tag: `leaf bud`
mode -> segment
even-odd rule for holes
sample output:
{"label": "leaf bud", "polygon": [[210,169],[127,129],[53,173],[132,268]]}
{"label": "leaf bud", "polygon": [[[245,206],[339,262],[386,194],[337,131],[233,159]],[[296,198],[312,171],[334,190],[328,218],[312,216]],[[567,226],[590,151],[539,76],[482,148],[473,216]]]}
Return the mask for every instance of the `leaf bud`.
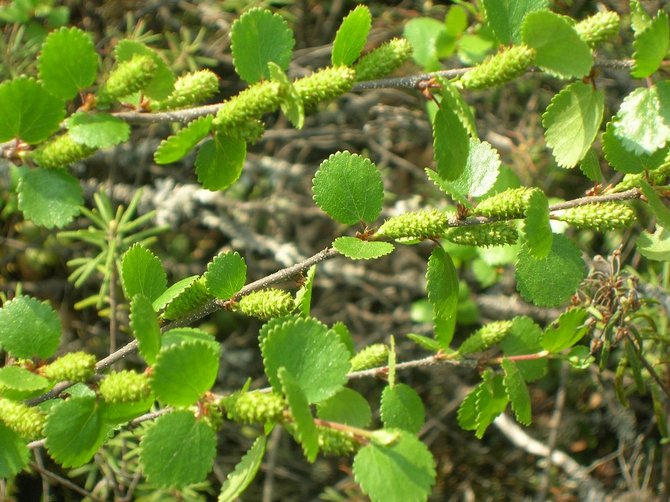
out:
{"label": "leaf bud", "polygon": [[559,220],[566,222],[578,228],[588,228],[601,231],[630,226],[635,220],[635,212],[627,203],[613,202],[598,203],[585,205],[554,212],[552,215]]}
{"label": "leaf bud", "polygon": [[151,81],[154,77],[157,67],[156,63],[149,55],[135,55],[130,60],[120,63],[110,74],[100,90],[98,97],[98,103],[104,106],[106,106],[113,101],[128,96],[145,88]]}
{"label": "leaf bud", "polygon": [[51,380],[58,381],[83,382],[89,379],[93,374],[95,370],[96,359],[94,355],[81,352],[73,352],[65,355],[57,359],[42,369],[42,373]]}
{"label": "leaf bud", "polygon": [[448,217],[446,213],[435,209],[429,209],[412,212],[408,212],[390,218],[383,223],[381,227],[377,230],[376,235],[395,239],[402,238],[417,238],[421,239],[439,237],[444,233],[448,222]]}
{"label": "leaf bud", "polygon": [[238,393],[234,394],[223,399],[222,403],[226,410],[229,419],[239,422],[246,423],[258,423],[277,422],[281,420],[286,404],[283,398],[279,395],[272,393],[264,393],[257,391],[250,391],[252,392]]}
{"label": "leaf bud", "polygon": [[295,307],[295,303],[291,294],[283,290],[272,288],[253,292],[241,298],[238,305],[239,310],[246,315],[263,320],[279,317],[289,314]]}
{"label": "leaf bud", "polygon": [[350,456],[357,452],[360,448],[361,444],[355,440],[351,433],[334,429],[329,427],[317,426],[319,447],[323,453],[342,456]]}
{"label": "leaf bud", "polygon": [[373,344],[367,347],[366,347],[351,358],[351,371],[359,371],[380,366],[386,363],[388,356],[388,347],[384,344]]}
{"label": "leaf bud", "polygon": [[202,70],[189,73],[178,78],[175,83],[174,90],[167,98],[152,105],[152,109],[157,110],[171,110],[196,105],[205,101],[217,93],[219,88],[218,76],[209,70]]}
{"label": "leaf bud", "polygon": [[618,33],[620,26],[620,21],[619,16],[616,12],[610,11],[603,11],[595,14],[583,20],[575,25],[575,29],[581,39],[585,42],[592,48],[601,42],[613,37]]}
{"label": "leaf bud", "polygon": [[0,397],[0,421],[22,437],[30,440],[40,438],[43,434],[43,429],[45,421],[45,416],[36,408],[30,407],[24,404]]}
{"label": "leaf bud", "polygon": [[480,89],[494,87],[509,81],[523,74],[529,66],[533,63],[535,56],[535,50],[525,45],[519,45],[504,48],[497,53],[492,55],[463,75],[460,80],[463,87],[470,89]]}
{"label": "leaf bud", "polygon": [[495,222],[493,223],[455,227],[448,229],[443,237],[457,244],[484,247],[512,244],[516,243],[518,237],[518,233],[515,227],[507,222]]}
{"label": "leaf bud", "polygon": [[537,188],[520,187],[518,188],[508,189],[479,202],[474,211],[476,214],[489,217],[497,217],[509,219],[512,218],[522,218],[525,214],[531,194]]}
{"label": "leaf bud", "polygon": [[389,74],[401,66],[412,54],[412,47],[408,40],[401,38],[393,38],[362,57],[354,67],[357,81],[371,80],[383,77]]}
{"label": "leaf bud", "polygon": [[473,353],[482,351],[501,341],[508,333],[512,325],[512,321],[495,321],[487,324],[471,335],[462,343],[458,350],[458,354],[462,356]]}
{"label": "leaf bud", "polygon": [[60,168],[81,160],[88,157],[94,153],[97,149],[75,141],[69,133],[65,133],[43,144],[31,154],[31,158],[39,165],[46,168]]}
{"label": "leaf bud", "polygon": [[99,393],[106,402],[111,403],[124,403],[141,401],[147,398],[151,393],[150,383],[147,375],[128,370],[109,373],[100,383],[99,388]]}
{"label": "leaf bud", "polygon": [[255,121],[264,115],[277,109],[280,105],[284,94],[286,90],[281,83],[272,81],[264,81],[252,85],[223,103],[212,123],[214,128],[224,135],[234,134],[236,129],[251,121]]}
{"label": "leaf bud", "polygon": [[336,98],[350,90],[356,78],[356,74],[353,69],[345,66],[338,66],[334,67],[327,67],[316,72],[309,76],[299,79],[294,82],[294,87],[301,99],[305,109],[309,109],[321,102],[329,101]]}

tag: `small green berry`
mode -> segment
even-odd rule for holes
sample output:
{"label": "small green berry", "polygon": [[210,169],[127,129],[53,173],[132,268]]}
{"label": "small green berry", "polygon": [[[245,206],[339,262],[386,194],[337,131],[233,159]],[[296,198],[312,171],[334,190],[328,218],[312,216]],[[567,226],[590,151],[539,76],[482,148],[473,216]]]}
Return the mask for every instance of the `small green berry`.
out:
{"label": "small green berry", "polygon": [[202,70],[189,73],[178,78],[171,94],[164,100],[152,104],[152,109],[157,110],[170,110],[192,106],[202,103],[213,96],[218,92],[219,86],[218,77],[211,70]]}
{"label": "small green berry", "polygon": [[351,371],[358,371],[380,366],[386,363],[388,356],[388,347],[384,344],[373,344],[365,348],[352,357],[351,362]]}
{"label": "small green berry", "polygon": [[408,40],[401,38],[394,38],[380,46],[361,58],[358,63],[354,66],[357,81],[372,80],[386,76],[401,66],[412,54],[412,47]]}
{"label": "small green berry", "polygon": [[441,211],[432,209],[405,213],[388,219],[382,225],[376,232],[377,236],[395,239],[402,238],[414,238],[423,239],[440,237],[445,231],[448,224],[448,218],[447,214]]}
{"label": "small green berry", "polygon": [[89,379],[93,374],[95,370],[96,359],[94,355],[89,354],[82,352],[74,352],[65,355],[57,359],[42,369],[43,374],[51,380],[58,381],[83,382]]}
{"label": "small green berry", "polygon": [[613,37],[618,33],[620,26],[620,21],[619,16],[616,12],[610,11],[599,12],[583,20],[575,25],[575,29],[582,40],[586,42],[589,46],[593,48],[599,43]]}
{"label": "small green berry", "polygon": [[473,89],[480,89],[494,87],[509,81],[523,74],[533,62],[535,57],[535,50],[525,45],[519,45],[505,48],[485,60],[463,75],[460,81],[464,88]]}
{"label": "small green berry", "polygon": [[518,238],[518,233],[515,227],[507,222],[496,222],[486,224],[455,227],[449,228],[443,237],[457,244],[483,247],[514,244]]}
{"label": "small green berry", "polygon": [[39,165],[46,168],[59,168],[67,166],[73,163],[84,159],[95,153],[97,149],[76,142],[69,133],[65,133],[43,144],[31,154],[31,158]]}
{"label": "small green berry", "polygon": [[241,298],[238,304],[239,310],[246,315],[260,319],[265,320],[286,315],[295,309],[295,303],[293,298],[290,293],[277,289],[272,288],[253,292]]}
{"label": "small green berry", "polygon": [[111,403],[124,403],[142,401],[151,395],[151,391],[149,379],[145,374],[128,370],[124,370],[119,372],[113,372],[109,374],[100,382],[99,389],[99,393],[106,402]]}
{"label": "small green berry", "polygon": [[495,321],[487,324],[471,335],[462,343],[458,350],[459,355],[467,355],[476,352],[480,352],[501,341],[508,333],[512,325],[512,321]]}
{"label": "small green berry", "polygon": [[22,437],[30,440],[39,438],[42,436],[45,420],[45,416],[37,409],[15,401],[0,397],[0,421]]}
{"label": "small green berry", "polygon": [[154,77],[157,68],[157,64],[150,56],[144,55],[135,55],[130,60],[122,62],[112,71],[99,92],[98,99],[98,103],[103,106],[108,106],[111,102],[130,95],[143,89],[151,82]]}

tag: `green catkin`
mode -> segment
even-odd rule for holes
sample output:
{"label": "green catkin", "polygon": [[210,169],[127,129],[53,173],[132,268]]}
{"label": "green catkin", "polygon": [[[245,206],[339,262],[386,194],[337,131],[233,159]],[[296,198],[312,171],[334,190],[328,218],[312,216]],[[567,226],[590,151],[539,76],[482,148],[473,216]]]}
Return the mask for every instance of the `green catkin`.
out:
{"label": "green catkin", "polygon": [[201,103],[212,97],[218,92],[219,86],[218,77],[211,70],[201,70],[181,76],[175,83],[174,89],[170,95],[165,100],[157,102],[152,105],[152,109],[157,110],[170,110],[193,106]]}
{"label": "green catkin", "polygon": [[223,103],[213,121],[213,127],[224,135],[235,134],[236,129],[250,122],[254,122],[261,118],[264,114],[272,112],[280,106],[286,90],[280,83],[272,81],[264,81],[253,85]]}
{"label": "green catkin", "polygon": [[43,435],[43,431],[45,420],[45,416],[36,408],[30,407],[24,404],[0,397],[0,421],[22,437],[30,440],[39,438]]}
{"label": "green catkin", "polygon": [[99,393],[106,402],[111,403],[124,403],[141,401],[149,397],[151,393],[149,378],[145,374],[127,370],[110,373],[102,380],[99,386]]}
{"label": "green catkin", "polygon": [[263,320],[279,317],[289,314],[295,307],[295,303],[293,298],[290,293],[277,289],[272,288],[253,292],[240,299],[238,306],[239,310],[246,315]]}
{"label": "green catkin", "polygon": [[377,236],[395,239],[402,238],[417,238],[421,239],[439,237],[444,233],[448,223],[448,218],[447,214],[441,211],[433,209],[414,211],[395,216],[390,218],[383,223],[376,233]]}
{"label": "green catkin", "polygon": [[462,356],[482,351],[501,341],[508,333],[512,325],[512,321],[495,321],[485,325],[466,339],[461,345],[458,350],[458,354]]}
{"label": "green catkin", "polygon": [[383,344],[373,344],[363,349],[351,358],[351,371],[359,371],[380,366],[386,363],[389,351],[387,345]]}
{"label": "green catkin", "polygon": [[329,427],[317,426],[319,447],[322,453],[341,456],[351,456],[360,449],[361,445],[350,433],[343,431],[333,429]]}
{"label": "green catkin", "polygon": [[200,277],[194,281],[180,294],[167,305],[163,314],[163,317],[170,320],[178,318],[193,312],[205,306],[213,297],[207,289],[204,277]]}
{"label": "green catkin", "polygon": [[408,40],[401,38],[395,38],[388,41],[361,58],[358,63],[354,66],[357,81],[374,80],[386,76],[401,66],[412,54],[412,47]]}
{"label": "green catkin", "polygon": [[46,168],[58,168],[67,166],[73,163],[84,159],[90,156],[98,149],[76,142],[69,133],[65,133],[42,145],[31,154],[31,158],[39,165]]}
{"label": "green catkin", "polygon": [[588,44],[592,48],[601,42],[605,41],[615,36],[618,32],[620,28],[620,20],[619,16],[616,12],[608,11],[599,12],[583,20],[575,25],[575,29],[582,40]]}
{"label": "green catkin", "polygon": [[481,63],[473,68],[461,77],[460,81],[463,87],[469,89],[480,89],[494,87],[509,81],[523,74],[534,61],[535,51],[530,47],[523,45],[504,48],[494,55],[489,57]]}
{"label": "green catkin", "polygon": [[506,222],[496,222],[488,224],[472,225],[449,228],[445,233],[443,237],[457,244],[484,247],[512,244],[516,243],[518,237],[518,233],[515,227]]}
{"label": "green catkin", "polygon": [[559,211],[555,211],[552,216],[559,220],[566,222],[577,228],[587,228],[601,231],[630,226],[635,220],[635,212],[628,204],[619,202],[604,202],[579,206]]}
{"label": "green catkin", "polygon": [[56,381],[84,382],[92,376],[95,370],[96,359],[94,355],[89,354],[82,352],[74,352],[65,355],[57,359],[42,369],[42,373],[51,380]]}
{"label": "green catkin", "polygon": [[241,394],[237,393],[223,399],[222,404],[227,412],[228,418],[237,422],[248,423],[258,423],[277,422],[281,420],[286,404],[283,398],[279,395],[272,393],[262,393],[258,391],[252,391]]}
{"label": "green catkin", "polygon": [[306,110],[311,109],[319,103],[332,100],[349,91],[352,87],[356,79],[356,74],[353,69],[345,66],[338,66],[321,69],[309,76],[296,80],[293,84],[296,91],[300,97]]}
{"label": "green catkin", "polygon": [[488,217],[513,218],[520,218],[524,217],[529,201],[533,191],[539,189],[524,187],[520,187],[506,190],[500,193],[479,202],[474,211],[475,214]]}
{"label": "green catkin", "polygon": [[110,104],[111,102],[130,95],[143,89],[150,83],[154,76],[157,68],[157,64],[150,56],[144,55],[135,55],[130,60],[122,62],[112,71],[100,90],[98,97],[98,103],[104,106]]}

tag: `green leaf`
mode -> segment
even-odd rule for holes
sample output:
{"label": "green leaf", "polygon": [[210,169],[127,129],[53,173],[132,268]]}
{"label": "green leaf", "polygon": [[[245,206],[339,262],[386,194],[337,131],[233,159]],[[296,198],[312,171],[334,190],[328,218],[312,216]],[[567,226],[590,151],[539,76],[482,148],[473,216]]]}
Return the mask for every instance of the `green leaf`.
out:
{"label": "green leaf", "polygon": [[604,95],[602,91],[596,90],[592,85],[581,82],[574,82],[555,95],[542,118],[543,125],[546,129],[545,134],[546,143],[550,147],[559,166],[571,168],[578,164],[584,157],[589,150],[596,137],[602,121],[604,109]]}
{"label": "green leaf", "polygon": [[225,252],[218,255],[208,264],[207,271],[203,274],[208,291],[221,300],[227,300],[233,296],[242,289],[246,281],[247,266],[243,258],[236,252]]}
{"label": "green leaf", "polygon": [[189,341],[179,344],[169,345],[161,350],[157,356],[151,377],[151,386],[160,402],[173,406],[184,407],[194,404],[206,391],[210,390],[216,379],[219,363],[219,350],[213,349],[211,344],[200,341]]}
{"label": "green leaf", "polygon": [[616,135],[614,122],[609,122],[603,135],[601,140],[603,153],[609,165],[618,171],[625,173],[640,173],[646,170],[653,170],[660,166],[668,153],[666,149],[659,149],[651,155],[644,153],[640,153],[636,154],[626,149],[622,140]]}
{"label": "green leaf", "polygon": [[167,289],[158,297],[153,301],[152,305],[155,311],[159,311],[177,297],[185,290],[196,280],[200,277],[197,275],[192,275],[194,276],[187,277],[174,284]]}
{"label": "green leaf", "polygon": [[64,28],[51,32],[44,41],[38,61],[39,76],[45,88],[52,94],[62,99],[67,100],[74,98],[78,92],[94,83],[98,69],[99,59],[90,35],[77,28]]}
{"label": "green leaf", "polygon": [[462,121],[454,110],[444,105],[444,100],[433,120],[434,153],[436,161],[436,170],[443,179],[450,181],[458,179],[466,169],[470,152],[470,140],[468,131]]}
{"label": "green leaf", "polygon": [[209,134],[213,118],[212,114],[194,120],[176,133],[162,141],[154,154],[154,160],[157,164],[162,165],[178,161],[184,157],[203,139]]}
{"label": "green leaf", "polygon": [[239,179],[243,168],[247,150],[246,141],[216,134],[213,139],[205,142],[198,152],[195,163],[197,178],[204,188],[214,191],[226,189]]}
{"label": "green leaf", "polygon": [[348,226],[361,222],[371,222],[377,219],[381,211],[383,196],[383,185],[381,175],[375,165],[368,159],[359,155],[344,151],[333,154],[326,160],[322,162],[313,179],[313,198],[317,205],[333,219]]}
{"label": "green leaf", "polygon": [[589,149],[589,150],[582,160],[579,166],[583,174],[591,181],[595,183],[603,183],[604,179],[600,166],[600,161],[597,154],[595,153],[593,149]]}
{"label": "green leaf", "polygon": [[191,411],[175,411],[174,412],[160,416],[146,433],[141,442],[141,460],[147,480],[153,485],[164,488],[181,488],[191,484],[204,481],[207,475],[211,471],[216,453],[216,433],[203,421],[196,419]]}
{"label": "green leaf", "polygon": [[670,81],[664,81],[650,87],[640,87],[631,92],[622,102],[614,122],[614,133],[622,141],[624,148],[637,154],[652,154],[665,145],[670,137]]}
{"label": "green leaf", "polygon": [[207,288],[203,277],[198,277],[190,283],[175,297],[167,304],[163,313],[163,318],[168,319],[179,319],[201,309],[215,298],[210,294]]}
{"label": "green leaf", "polygon": [[338,238],[333,241],[332,246],[341,254],[351,259],[357,260],[360,259],[366,260],[375,259],[393,252],[395,248],[392,243],[384,242],[365,241],[354,237],[343,236]]}
{"label": "green leaf", "polygon": [[161,337],[157,314],[154,310],[151,302],[148,297],[142,294],[137,294],[132,297],[130,308],[130,325],[134,335],[137,340],[140,354],[149,365],[153,365],[161,346]]}
{"label": "green leaf", "polygon": [[[542,329],[530,318],[525,316],[521,316],[513,319],[512,325],[507,335],[503,339],[500,344],[503,353],[507,356],[512,356],[539,353],[542,349],[541,341],[542,333]],[[546,374],[548,365],[546,357],[538,359],[517,361],[516,365],[525,381],[530,382],[537,380]]]}
{"label": "green leaf", "polygon": [[330,329],[336,333],[341,343],[346,347],[351,357],[356,353],[354,346],[353,338],[351,333],[347,326],[342,322],[338,320]]}
{"label": "green leaf", "polygon": [[372,412],[369,404],[366,398],[359,393],[351,389],[345,387],[326,400],[318,404],[317,409],[317,416],[321,419],[344,424],[355,427],[364,428],[369,426],[372,420]]}
{"label": "green leaf", "polygon": [[530,395],[522,374],[515,363],[506,358],[503,358],[501,366],[505,373],[503,380],[504,387],[518,422],[527,426],[531,424],[532,419]]}
{"label": "green leaf", "polygon": [[318,437],[318,431],[314,422],[308,402],[302,387],[293,375],[286,368],[282,367],[278,371],[277,376],[287,400],[296,429],[295,433],[299,442],[302,446],[305,456],[310,463],[314,462],[318,453],[319,448]]}
{"label": "green leaf", "polygon": [[420,431],[425,421],[425,411],[423,403],[417,392],[411,387],[403,383],[399,383],[392,387],[390,385],[385,387],[382,393],[380,412],[382,421],[386,429],[391,429],[395,428],[404,430],[411,433],[416,434]]}
{"label": "green leaf", "polygon": [[5,366],[0,369],[0,396],[15,400],[22,400],[33,396],[48,389],[51,385],[50,381],[46,378],[36,374],[26,368],[15,366]]}
{"label": "green leaf", "polygon": [[8,479],[12,478],[28,465],[30,458],[30,452],[25,441],[17,433],[10,429],[0,422],[0,443],[3,447],[0,450],[0,478]]}
{"label": "green leaf", "polygon": [[107,148],[127,141],[130,135],[130,127],[128,123],[114,116],[104,113],[86,113],[83,112],[74,114],[67,119],[66,124],[73,139],[77,142],[93,148]]}
{"label": "green leaf", "polygon": [[477,416],[475,434],[478,439],[482,438],[489,425],[505,410],[509,401],[503,383],[503,379],[502,375],[493,375],[489,372],[484,374],[484,379],[476,394],[475,405]]}
{"label": "green leaf", "polygon": [[559,15],[548,11],[536,11],[528,14],[523,24],[522,33],[523,42],[536,50],[535,64],[548,73],[560,78],[580,78],[586,76],[590,71],[593,64],[593,58],[589,46],[579,36],[568,18]]}
{"label": "green leaf", "polygon": [[17,190],[18,194],[18,205],[25,218],[30,220],[34,223],[49,228],[57,227],[61,228],[69,223],[80,213],[83,202],[82,190],[78,180],[65,169],[44,169],[40,168],[28,171],[20,178]]}
{"label": "green leaf", "polygon": [[668,52],[670,45],[670,27],[668,21],[668,16],[665,11],[659,10],[656,16],[651,22],[649,26],[640,33],[636,33],[635,39],[633,43],[634,52],[633,57],[635,63],[630,75],[636,78],[644,78],[652,74],[657,71]]}
{"label": "green leaf", "polygon": [[350,66],[358,59],[365,45],[371,26],[372,19],[370,11],[368,7],[363,5],[357,5],[343,20],[336,34],[333,46],[331,59],[333,66],[337,66],[341,65]]}
{"label": "green leaf", "polygon": [[309,403],[317,403],[330,397],[340,390],[347,380],[347,374],[350,368],[349,353],[336,334],[316,319],[293,317],[275,325],[263,339],[261,347],[265,371],[272,386],[279,393],[282,389],[278,374],[279,368],[284,367],[298,382]]}
{"label": "green leaf", "polygon": [[476,121],[471,107],[465,100],[460,90],[454,83],[444,79],[438,79],[442,87],[440,106],[448,109],[454,112],[458,117],[468,133],[472,138],[477,139]]}
{"label": "green leaf", "polygon": [[44,359],[53,356],[59,345],[62,330],[60,319],[57,312],[48,304],[28,296],[19,296],[3,304],[0,310],[0,347],[11,355],[18,358],[25,358],[38,357]]}
{"label": "green leaf", "polygon": [[553,235],[549,219],[549,208],[547,198],[543,192],[539,190],[534,190],[528,199],[524,224],[525,246],[527,251],[532,258],[539,259],[546,258],[552,247],[552,241]]}
{"label": "green leaf", "polygon": [[167,280],[166,273],[159,258],[153,254],[150,250],[139,244],[135,244],[123,255],[121,269],[122,283],[126,298],[131,299],[137,294],[141,294],[147,297],[150,301],[154,301],[166,290],[167,284]]}
{"label": "green leaf", "polygon": [[48,92],[41,84],[32,79],[25,77],[20,77],[0,84],[0,133],[0,142],[16,139],[20,139],[30,144],[35,144],[45,139],[58,130],[65,115],[65,107],[62,101]]}
{"label": "green leaf", "polygon": [[528,13],[538,10],[545,10],[548,5],[547,0],[483,0],[483,6],[488,24],[499,41],[504,44],[519,44],[521,41],[521,30],[524,19]]}
{"label": "green leaf", "polygon": [[272,80],[279,82],[286,91],[281,106],[282,111],[296,129],[303,129],[305,113],[302,96],[289,79],[285,73],[277,64],[270,62],[268,67]]}
{"label": "green leaf", "polygon": [[439,69],[440,65],[437,52],[437,43],[446,33],[446,29],[445,24],[435,19],[424,17],[418,17],[407,22],[404,27],[403,32],[404,37],[409,41],[413,49],[412,55],[415,62],[421,66],[427,71],[433,71]]}
{"label": "green leaf", "polygon": [[664,228],[659,226],[654,234],[650,234],[649,232],[642,232],[637,239],[637,249],[642,255],[651,260],[662,261],[670,261],[670,232]]}
{"label": "green leaf", "polygon": [[197,341],[202,342],[209,346],[214,351],[220,351],[220,344],[213,335],[197,328],[181,327],[183,328],[174,328],[163,333],[161,347],[163,349],[175,345],[180,345],[185,342]]}
{"label": "green leaf", "polygon": [[579,308],[574,308],[565,312],[544,331],[541,342],[543,348],[552,353],[557,353],[562,351],[567,348],[571,347],[585,335],[589,328],[583,325],[589,315],[586,310]]}
{"label": "green leaf", "polygon": [[431,453],[425,445],[413,435],[404,431],[399,433],[397,439],[389,445],[383,445],[372,442],[358,452],[354,460],[353,469],[356,481],[360,484],[362,491],[374,501],[394,502],[421,501],[427,499],[435,482],[435,462]]}
{"label": "green leaf", "polygon": [[45,424],[46,448],[52,458],[64,467],[77,467],[89,462],[108,437],[111,428],[105,423],[100,412],[100,408],[95,397],[72,397],[53,406],[50,411]]}
{"label": "green leaf", "polygon": [[265,453],[266,441],[265,436],[259,436],[232,471],[228,474],[226,480],[223,484],[218,498],[218,502],[235,502],[254,479],[261,465],[262,460]]}
{"label": "green leaf", "polygon": [[516,267],[517,288],[523,298],[538,306],[547,307],[557,307],[565,304],[575,292],[586,274],[585,265],[578,248],[564,236],[559,234],[554,234],[551,250],[546,258],[538,260],[532,257],[527,248],[523,247],[519,255]]}
{"label": "green leaf", "polygon": [[454,334],[457,314],[459,283],[455,267],[451,258],[441,247],[435,247],[432,252],[428,264],[426,276],[427,283],[426,288],[428,298],[433,307],[433,314],[435,337],[443,349],[448,349]]}
{"label": "green leaf", "polygon": [[653,212],[657,220],[657,224],[663,227],[667,230],[670,230],[670,210],[661,199],[655,189],[650,186],[648,182],[643,179],[640,179],[639,183],[643,193],[647,199],[647,201]]}
{"label": "green leaf", "polygon": [[143,90],[143,94],[147,97],[154,100],[161,100],[165,99],[171,94],[174,89],[175,77],[171,70],[161,56],[153,50],[141,43],[131,40],[122,40],[116,46],[114,51],[116,59],[119,63],[131,60],[134,55],[143,55],[151,57],[156,64],[156,69],[154,77],[151,81]]}
{"label": "green leaf", "polygon": [[303,317],[307,317],[310,315],[312,294],[314,279],[316,271],[316,265],[312,265],[307,272],[305,276],[305,281],[303,285],[296,294],[295,303],[300,313]]}
{"label": "green leaf", "polygon": [[265,9],[253,8],[245,13],[233,23],[230,36],[233,61],[236,71],[240,77],[249,83],[254,83],[262,79],[269,79],[270,75],[267,65],[270,61],[276,63],[282,70],[286,70],[292,57],[292,53],[295,42],[292,31],[282,17]]}
{"label": "green leaf", "polygon": [[477,426],[477,416],[478,416],[476,404],[477,400],[477,396],[482,387],[486,385],[485,382],[482,382],[471,390],[459,406],[457,414],[457,420],[460,427],[464,430],[476,430]]}
{"label": "green leaf", "polygon": [[587,370],[595,361],[595,357],[591,353],[590,348],[583,345],[579,345],[572,348],[564,358],[569,363],[572,368],[579,370]]}
{"label": "green leaf", "polygon": [[639,0],[629,0],[631,16],[631,26],[636,35],[638,35],[645,30],[651,25],[651,18],[644,8],[641,4]]}

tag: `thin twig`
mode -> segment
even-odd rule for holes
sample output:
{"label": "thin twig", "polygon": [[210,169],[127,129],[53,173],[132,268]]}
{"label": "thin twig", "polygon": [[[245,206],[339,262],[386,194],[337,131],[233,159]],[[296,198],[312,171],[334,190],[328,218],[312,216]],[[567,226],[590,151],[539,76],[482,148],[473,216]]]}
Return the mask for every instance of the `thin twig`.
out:
{"label": "thin twig", "polygon": [[101,501],[103,500],[93,495],[88,491],[80,487],[71,481],[52,472],[48,470],[43,468],[33,461],[30,465],[31,467],[42,475],[51,478],[55,480],[64,486],[95,501]]}

